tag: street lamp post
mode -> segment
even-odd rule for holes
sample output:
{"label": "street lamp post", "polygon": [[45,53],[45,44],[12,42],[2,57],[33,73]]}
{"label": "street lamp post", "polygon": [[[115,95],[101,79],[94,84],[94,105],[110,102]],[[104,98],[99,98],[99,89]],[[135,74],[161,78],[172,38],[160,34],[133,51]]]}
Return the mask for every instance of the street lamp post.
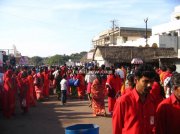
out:
{"label": "street lamp post", "polygon": [[145,19],[144,20],[144,21],[146,25],[146,33],[145,37],[146,41],[146,47],[147,45],[147,24],[148,18],[147,18]]}

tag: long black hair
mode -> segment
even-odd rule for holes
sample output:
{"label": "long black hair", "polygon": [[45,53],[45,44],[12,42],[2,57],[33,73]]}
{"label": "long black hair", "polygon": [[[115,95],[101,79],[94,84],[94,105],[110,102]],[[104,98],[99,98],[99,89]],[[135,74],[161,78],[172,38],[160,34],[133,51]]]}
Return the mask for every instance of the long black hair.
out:
{"label": "long black hair", "polygon": [[102,77],[100,73],[98,73],[97,72],[96,77],[100,83],[101,85],[102,83]]}
{"label": "long black hair", "polygon": [[156,72],[155,74],[154,81],[156,81],[160,87],[160,93],[163,98],[165,98],[165,95],[164,88],[160,83],[160,77]]}

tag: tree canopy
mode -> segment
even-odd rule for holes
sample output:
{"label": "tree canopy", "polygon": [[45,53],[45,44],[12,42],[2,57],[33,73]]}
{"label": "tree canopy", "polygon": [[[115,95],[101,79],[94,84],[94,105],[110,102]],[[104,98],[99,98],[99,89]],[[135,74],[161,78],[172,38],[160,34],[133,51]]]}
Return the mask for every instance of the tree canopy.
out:
{"label": "tree canopy", "polygon": [[66,54],[62,55],[59,55],[57,54],[53,56],[49,57],[47,57],[43,58],[38,56],[33,56],[35,57],[29,58],[30,65],[31,64],[36,66],[43,65],[62,65],[66,63],[70,58],[71,60],[71,61],[75,62],[79,62],[82,57],[86,54],[88,53],[84,51],[79,53],[74,53],[70,55],[64,55]]}

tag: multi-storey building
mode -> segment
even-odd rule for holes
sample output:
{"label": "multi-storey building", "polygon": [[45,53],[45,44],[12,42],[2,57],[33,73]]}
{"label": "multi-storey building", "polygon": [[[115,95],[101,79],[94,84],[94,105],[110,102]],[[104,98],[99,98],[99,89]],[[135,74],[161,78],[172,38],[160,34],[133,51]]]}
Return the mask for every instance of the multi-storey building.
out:
{"label": "multi-storey building", "polygon": [[[111,57],[107,57],[107,53],[109,53],[111,48],[112,49],[122,49],[126,52],[126,46],[129,51],[128,47],[132,47],[131,51],[132,50],[136,49],[134,47],[144,47],[163,48],[165,48],[158,52],[162,53],[163,51],[163,54],[159,55],[155,55],[150,57],[149,60],[156,60],[156,62],[158,58],[160,65],[162,61],[166,62],[170,62],[173,63],[177,65],[178,71],[180,71],[180,59],[179,61],[180,53],[180,5],[176,7],[175,7],[174,11],[171,16],[171,21],[167,23],[155,26],[152,27],[152,31],[151,29],[140,28],[120,27],[112,28],[114,29],[104,31],[96,36],[92,41],[94,48],[98,48],[98,49],[95,49],[93,59],[100,63],[100,64],[107,63],[106,58],[110,58],[109,62],[113,61],[114,57],[116,59],[123,57],[114,56],[119,54],[112,53]],[[98,54],[99,47],[100,47],[102,50],[104,45],[106,51],[105,56],[103,56],[102,51]],[[107,46],[119,46],[118,48],[109,47],[107,50]],[[158,50],[154,51],[155,50],[152,51],[157,54]],[[125,56],[123,53],[123,56],[128,57],[129,55]],[[98,59],[99,55],[102,58]],[[148,61],[148,59],[147,58],[143,59]],[[143,55],[146,56],[146,54]]]}
{"label": "multi-storey building", "polygon": [[176,7],[175,7],[174,11],[171,16],[171,21],[167,23],[159,25],[152,27],[152,35],[149,39],[149,42],[154,43],[156,43],[158,47],[162,47],[169,48],[171,47],[175,49],[175,51],[178,52],[178,58],[179,56],[180,58],[180,50],[179,53],[178,51],[180,48],[180,5]]}
{"label": "multi-storey building", "polygon": [[140,28],[124,27],[116,27],[116,28],[104,31],[100,33],[100,34],[93,38],[92,42],[94,47],[99,46],[124,46],[122,45],[128,42],[132,42],[135,41],[140,38],[145,38],[146,36],[146,31],[147,33],[147,37],[150,37],[151,35],[151,29]]}

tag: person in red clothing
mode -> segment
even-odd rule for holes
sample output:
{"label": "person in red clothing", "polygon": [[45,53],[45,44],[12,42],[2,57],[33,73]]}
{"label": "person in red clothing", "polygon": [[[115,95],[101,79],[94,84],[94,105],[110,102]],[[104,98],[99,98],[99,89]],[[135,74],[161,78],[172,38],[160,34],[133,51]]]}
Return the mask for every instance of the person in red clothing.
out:
{"label": "person in red clothing", "polygon": [[12,94],[12,101],[13,99],[12,103],[13,101],[12,108],[13,106],[12,113],[14,116],[15,114],[16,102],[16,98],[18,91],[19,87],[18,86],[18,82],[17,77],[18,73],[19,73],[17,69],[15,71],[13,68],[12,81],[12,86],[13,88],[11,96]]}
{"label": "person in red clothing", "polygon": [[113,113],[114,105],[116,101],[117,95],[121,93],[120,92],[122,84],[122,79],[115,73],[115,69],[113,68],[110,70],[113,71],[109,73],[111,74],[107,76],[106,87],[107,87],[108,97],[108,110],[111,116]]}
{"label": "person in red clothing", "polygon": [[3,90],[2,109],[4,117],[8,118],[12,118],[11,117],[13,113],[15,103],[13,97],[14,99],[13,94],[14,96],[13,92],[14,93],[13,89],[14,90],[12,83],[12,73],[13,73],[11,68],[9,68],[5,73],[4,78],[4,82],[3,89],[5,90]]}
{"label": "person in red clothing", "polygon": [[150,92],[150,93],[154,99],[155,103],[156,108],[160,102],[165,98],[165,94],[163,86],[160,84],[160,78],[158,74],[156,72],[154,79],[154,80],[151,91]]}
{"label": "person in red clothing", "polygon": [[49,86],[50,82],[49,77],[48,67],[45,67],[44,70],[43,74],[44,82],[44,86],[43,89],[44,87],[43,92],[44,97],[48,99],[49,97]]}
{"label": "person in red clothing", "polygon": [[125,89],[121,94],[122,95],[123,95],[132,91],[133,90],[135,85],[134,80],[134,74],[129,74],[127,77],[127,83],[128,85]]}
{"label": "person in red clothing", "polygon": [[91,91],[92,99],[91,97],[92,106],[93,116],[98,116],[96,115],[102,116],[106,116],[105,105],[105,100],[104,102],[105,94],[105,90],[104,85],[102,79],[103,81],[103,76],[100,74],[96,74],[96,78],[95,81],[94,79],[91,87]]}
{"label": "person in red clothing", "polygon": [[166,99],[167,98],[171,95],[172,91],[171,78],[173,75],[174,74],[176,73],[176,65],[169,65],[167,68],[167,70],[165,74],[164,75],[163,85],[164,87],[164,91],[166,95]]}
{"label": "person in red clothing", "polygon": [[34,82],[36,95],[36,99],[39,101],[43,100],[44,99],[43,92],[44,82],[44,78],[42,74],[43,70],[41,67],[39,74],[38,72],[37,75],[34,76]]}
{"label": "person in red clothing", "polygon": [[180,127],[179,129],[180,123],[180,73],[177,73],[172,76],[173,94],[168,98],[164,100],[159,104],[157,109],[156,112],[156,134],[180,134]]}
{"label": "person in red clothing", "polygon": [[114,107],[114,109],[112,121],[113,127],[112,125],[113,130],[113,134],[152,134],[154,133],[155,123],[155,109],[154,102],[149,93],[153,82],[153,78],[155,74],[155,70],[150,65],[142,64],[136,69],[135,74],[135,82],[136,84],[134,90],[118,98]]}
{"label": "person in red clothing", "polygon": [[85,82],[85,78],[83,74],[84,73],[82,69],[78,71],[80,72],[78,73],[76,78],[79,80],[79,85],[77,86],[77,90],[79,99],[84,99],[85,95],[85,91],[86,87]]}
{"label": "person in red clothing", "polygon": [[28,76],[27,77],[29,85],[29,88],[30,92],[29,90],[30,96],[30,103],[29,101],[30,105],[31,106],[36,106],[36,101],[34,95],[34,89],[35,91],[34,87],[34,83],[32,82],[34,82],[32,74],[32,72],[30,69],[28,72]]}
{"label": "person in red clothing", "polygon": [[20,91],[20,105],[23,112],[23,114],[28,113],[30,104],[30,89],[28,80],[27,75],[28,77],[27,71],[23,71],[21,75],[21,80],[19,81],[20,85],[19,89]]}

